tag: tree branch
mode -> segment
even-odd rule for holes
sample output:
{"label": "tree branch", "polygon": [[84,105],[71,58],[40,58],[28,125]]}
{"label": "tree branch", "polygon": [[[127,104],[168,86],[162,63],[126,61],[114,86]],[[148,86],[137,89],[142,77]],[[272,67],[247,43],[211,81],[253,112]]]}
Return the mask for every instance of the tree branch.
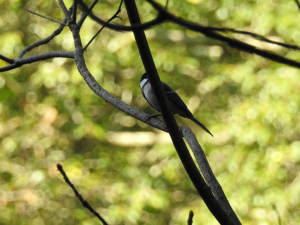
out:
{"label": "tree branch", "polygon": [[[77,24],[78,27],[80,28],[88,15],[90,15],[92,10],[99,0],[94,0],[90,6],[91,7],[88,7],[82,15]],[[78,3],[79,0],[77,0]]]}
{"label": "tree branch", "polygon": [[65,15],[65,17],[69,23],[72,22],[72,19],[70,15],[72,14],[70,13],[69,13],[63,1],[64,0],[58,0],[61,7]]}
{"label": "tree branch", "polygon": [[0,59],[1,59],[6,62],[10,64],[13,64],[15,61],[12,59],[6,57],[0,54]]}
{"label": "tree branch", "polygon": [[237,223],[239,222],[239,220],[226,197],[226,196],[221,186],[214,175],[207,160],[204,152],[190,128],[186,126],[181,126],[180,130],[185,138],[193,153],[196,159],[198,165],[205,179],[205,180],[208,184],[217,200],[231,218],[231,219]]}
{"label": "tree branch", "polygon": [[[148,44],[143,30],[135,30],[134,35],[136,40],[140,55],[155,95],[157,100],[169,133],[175,148],[186,171],[198,192],[204,201],[208,208],[219,222],[219,223],[224,224],[240,224],[235,221],[233,222],[224,209],[219,205],[214,196],[202,177],[193,161],[193,160],[184,142],[180,133],[172,111],[168,101],[163,90]],[[141,24],[136,5],[134,0],[124,0],[125,4],[131,25]]]}
{"label": "tree branch", "polygon": [[78,0],[74,0],[73,7],[73,16],[72,17],[73,23],[76,23],[77,18],[77,14]]}
{"label": "tree branch", "polygon": [[60,58],[74,58],[74,52],[66,51],[52,51],[50,52],[38,54],[31,56],[26,57],[14,60],[12,64],[8,66],[0,68],[0,72],[3,72],[11,70],[22,66],[23,65],[27,64],[31,64],[31,63],[48,59],[57,57]]}
{"label": "tree branch", "polygon": [[[299,50],[300,48],[294,45],[290,45],[273,41],[256,34],[249,32],[241,31],[237,31],[233,29],[225,28],[215,28],[202,26],[198,24],[184,20],[169,13],[161,6],[157,3],[152,0],[146,0],[159,12],[157,17],[153,20],[149,22],[142,24],[131,26],[116,25],[111,23],[105,24],[107,23],[90,13],[90,17],[97,22],[111,29],[118,31],[126,31],[143,30],[151,28],[151,27],[164,22],[172,22],[179,25],[186,27],[188,29],[201,33],[210,38],[226,43],[232,47],[249,53],[255,54],[273,61],[283,64],[298,68],[300,68],[300,62],[295,61],[265,50],[260,49],[256,47],[234,39],[222,35],[213,31],[226,32],[233,32],[251,36],[260,40],[295,50]],[[78,0],[80,5],[85,9],[84,3],[80,0]]]}
{"label": "tree branch", "polygon": [[98,212],[93,209],[89,204],[80,194],[75,187],[71,182],[64,171],[62,165],[58,164],[57,163],[57,168],[63,176],[63,177],[65,181],[72,189],[76,196],[85,208],[86,208],[101,221],[104,225],[108,225],[108,223],[102,218]]}
{"label": "tree branch", "polygon": [[24,8],[24,9],[33,14],[43,18],[51,21],[54,22],[61,24],[65,26],[68,26],[68,24],[63,23],[50,18],[44,16],[40,14],[34,12],[30,10],[25,7]]}

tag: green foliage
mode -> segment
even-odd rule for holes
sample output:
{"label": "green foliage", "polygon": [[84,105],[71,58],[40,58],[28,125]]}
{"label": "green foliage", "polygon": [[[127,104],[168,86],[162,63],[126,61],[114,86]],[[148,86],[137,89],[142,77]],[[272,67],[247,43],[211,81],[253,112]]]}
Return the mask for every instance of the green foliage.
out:
{"label": "green foliage", "polygon": [[[65,224],[99,224],[98,220],[82,207],[57,170],[56,164],[61,163],[69,177],[82,195],[110,224],[186,224],[189,210],[194,210],[196,224],[217,224],[190,182],[167,135],[148,126],[122,113],[95,95],[79,75],[74,61],[59,58],[31,64],[0,74],[0,224],[26,224],[38,225]],[[146,32],[156,65],[162,80],[177,91],[197,118],[214,134],[213,139],[190,121],[177,117],[179,125],[186,124],[192,128],[204,148],[210,164],[235,211],[244,224],[277,224],[278,218],[271,204],[275,204],[283,224],[299,224],[300,169],[299,70],[266,60],[260,57],[244,53],[173,24],[165,23]],[[299,44],[299,12],[294,1],[215,1],[188,0],[184,1],[170,1],[168,9],[176,15],[204,25],[234,28],[254,32],[276,40]],[[148,113],[154,113],[143,99],[138,87],[140,78],[144,71],[133,36],[130,32],[120,32],[104,29],[85,53],[86,62],[92,74],[105,89],[127,103]],[[1,1],[0,33],[0,53],[13,59],[26,46],[51,34],[59,25],[28,13],[23,7],[57,20],[63,19],[63,13],[56,1],[8,1]],[[47,45],[38,48],[28,55],[55,50],[74,50],[71,32],[66,27],[63,32]],[[254,45],[294,59],[299,59],[299,52],[290,51],[239,35],[227,34]],[[100,2],[95,9],[96,14],[107,20],[117,9],[119,1]],[[86,44],[101,26],[88,19],[81,28],[82,42]],[[156,13],[146,1],[137,1],[143,22],[155,17]],[[116,23],[129,24],[124,8]],[[7,65],[0,59],[0,67]],[[68,8],[73,1],[66,1]]]}

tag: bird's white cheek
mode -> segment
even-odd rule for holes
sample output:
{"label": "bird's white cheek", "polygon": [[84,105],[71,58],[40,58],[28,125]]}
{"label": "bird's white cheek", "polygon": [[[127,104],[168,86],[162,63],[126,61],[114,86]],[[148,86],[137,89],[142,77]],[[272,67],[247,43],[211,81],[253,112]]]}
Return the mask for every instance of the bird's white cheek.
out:
{"label": "bird's white cheek", "polygon": [[138,86],[143,87],[144,85],[147,81],[147,79],[143,79],[140,83],[140,85]]}

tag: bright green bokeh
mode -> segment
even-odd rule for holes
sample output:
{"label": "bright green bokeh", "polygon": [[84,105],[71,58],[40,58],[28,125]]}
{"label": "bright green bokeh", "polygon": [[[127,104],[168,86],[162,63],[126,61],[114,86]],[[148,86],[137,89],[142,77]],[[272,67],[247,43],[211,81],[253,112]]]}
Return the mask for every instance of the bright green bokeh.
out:
{"label": "bright green bokeh", "polygon": [[[167,135],[148,126],[120,112],[93,93],[80,76],[72,59],[54,59],[27,65],[0,75],[0,223],[4,225],[25,224],[42,225],[75,224],[90,225],[99,223],[79,202],[56,169],[56,164],[61,162],[70,179],[88,202],[111,224],[185,224],[190,210],[194,210],[194,224],[218,224],[198,195],[187,176]],[[213,139],[189,120],[176,117],[179,125],[188,125],[193,129],[205,151],[211,166],[235,211],[243,224],[277,224],[278,219],[272,205],[276,206],[283,224],[300,224],[300,196],[300,128],[299,113],[300,75],[299,70],[230,48],[225,44],[210,39],[172,24],[166,23],[145,32],[156,64],[162,80],[177,91],[197,118],[214,134]],[[219,1],[187,0],[169,2],[169,11],[179,16],[203,25],[232,28],[254,32],[275,40],[299,45],[299,12],[294,1],[243,1],[237,0]],[[146,103],[138,87],[140,78],[144,71],[132,33],[104,29],[85,54],[87,65],[93,75],[105,89],[127,103],[150,114],[154,113]],[[57,20],[62,20],[63,14],[57,1],[12,1],[1,1],[0,34],[0,54],[13,58],[26,46],[51,34],[59,25],[28,13],[23,7]],[[70,29],[65,28],[63,32],[47,45],[38,48],[28,55],[55,50],[74,50]],[[286,50],[278,46],[267,44],[239,35],[227,34],[232,37],[290,58],[299,60],[299,52]],[[95,9],[96,14],[107,20],[117,10],[119,1],[99,2]],[[86,44],[101,26],[88,18],[81,29],[82,42]],[[146,1],[137,1],[142,21],[152,20],[156,13]],[[127,11],[123,9],[116,23],[128,24]],[[0,60],[1,68],[7,64]],[[68,8],[73,1],[66,1]]]}

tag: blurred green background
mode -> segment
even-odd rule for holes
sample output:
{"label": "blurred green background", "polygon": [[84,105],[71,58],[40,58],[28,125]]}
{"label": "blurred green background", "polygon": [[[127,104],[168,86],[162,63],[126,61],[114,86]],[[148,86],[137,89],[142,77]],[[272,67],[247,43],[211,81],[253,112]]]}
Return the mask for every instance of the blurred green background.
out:
{"label": "blurred green background", "polygon": [[[94,94],[80,76],[72,59],[56,59],[26,65],[0,75],[0,225],[24,224],[39,225],[79,224],[86,225],[100,224],[98,220],[81,205],[56,169],[56,164],[61,163],[69,177],[86,200],[111,224],[186,224],[189,209],[195,212],[194,224],[218,224],[198,195],[187,176],[167,135],[120,112]],[[146,32],[156,65],[162,80],[178,92],[195,116],[214,134],[213,138],[190,121],[176,116],[178,124],[190,126],[205,150],[209,162],[235,211],[243,224],[278,224],[278,218],[272,204],[276,206],[283,224],[300,224],[300,127],[299,114],[300,74],[299,70],[230,48],[225,44],[207,38],[173,24],[165,23]],[[169,1],[169,10],[176,15],[204,25],[234,28],[257,33],[273,40],[300,45],[299,12],[294,1],[266,0],[196,0],[176,1]],[[108,91],[129,104],[150,114],[154,113],[143,98],[138,85],[144,70],[131,32],[118,32],[104,29],[85,53],[87,65],[96,80]],[[14,59],[24,47],[51,34],[59,25],[28,13],[23,7],[57,20],[63,20],[63,14],[57,1],[31,1],[2,0],[0,10],[0,54]],[[66,27],[63,32],[47,45],[38,48],[25,56],[54,50],[73,50],[74,46],[70,30]],[[300,53],[254,40],[246,36],[227,34],[232,37],[296,60],[300,59]],[[114,14],[118,7],[119,0],[100,1],[95,8],[95,14],[106,20]],[[87,18],[81,32],[83,43],[87,43],[101,26]],[[142,21],[152,20],[157,14],[146,1],[137,1]],[[128,24],[125,8],[114,22]],[[0,59],[0,67],[8,65]],[[69,6],[73,3],[69,0],[65,3]]]}

